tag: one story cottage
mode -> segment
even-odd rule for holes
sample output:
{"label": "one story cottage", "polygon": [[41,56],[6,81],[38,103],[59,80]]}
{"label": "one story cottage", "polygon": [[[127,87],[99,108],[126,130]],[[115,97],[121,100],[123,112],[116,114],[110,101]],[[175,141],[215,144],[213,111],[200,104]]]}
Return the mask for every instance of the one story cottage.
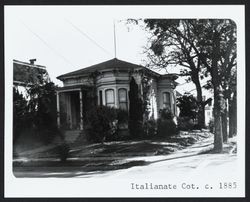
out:
{"label": "one story cottage", "polygon": [[83,129],[83,122],[84,112],[92,106],[95,101],[97,105],[102,105],[129,110],[129,91],[131,79],[134,78],[138,86],[141,98],[143,98],[143,91],[146,80],[147,82],[148,90],[147,94],[149,102],[149,116],[155,119],[159,118],[159,109],[170,109],[175,117],[177,113],[176,102],[176,93],[175,88],[178,83],[174,81],[178,78],[176,74],[167,74],[161,75],[143,66],[124,61],[115,58],[110,60],[58,76],[57,78],[63,82],[63,87],[58,88],[57,93],[57,106],[58,116],[57,120],[58,126],[66,126],[70,129]]}

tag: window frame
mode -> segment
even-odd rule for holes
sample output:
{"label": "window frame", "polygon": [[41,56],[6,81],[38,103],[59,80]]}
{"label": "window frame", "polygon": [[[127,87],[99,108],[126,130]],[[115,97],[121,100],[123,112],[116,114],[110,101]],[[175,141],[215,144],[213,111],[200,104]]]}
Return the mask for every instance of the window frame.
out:
{"label": "window frame", "polygon": [[[128,94],[127,96],[128,90],[125,88],[119,88],[118,91],[118,100],[120,110],[122,108],[120,107],[122,103],[123,105],[125,102],[126,106],[126,110],[128,110]],[[120,97],[121,99],[120,95],[120,91],[121,91],[124,90],[125,91],[125,95],[126,99],[125,101],[121,101]]]}
{"label": "window frame", "polygon": [[[171,93],[169,92],[164,92],[162,93],[163,99],[163,109],[167,109],[167,106],[169,106],[169,110],[171,110]],[[166,98],[166,102],[164,102],[164,95],[168,95],[167,94],[169,95],[169,99],[167,100]],[[165,97],[167,98],[167,96]],[[168,101],[170,102],[167,102]]]}
{"label": "window frame", "polygon": [[[115,93],[114,89],[110,88],[111,89],[106,89],[105,92],[105,104],[106,106],[113,105],[112,107],[116,106],[115,105]],[[113,102],[111,103],[112,102],[108,103],[107,100],[107,93],[108,91],[112,91],[113,93]]]}

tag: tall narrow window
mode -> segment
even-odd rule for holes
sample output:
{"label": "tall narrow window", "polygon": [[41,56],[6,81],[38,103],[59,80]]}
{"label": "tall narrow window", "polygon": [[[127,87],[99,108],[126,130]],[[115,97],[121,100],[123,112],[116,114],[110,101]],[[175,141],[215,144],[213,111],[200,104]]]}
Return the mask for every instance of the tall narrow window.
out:
{"label": "tall narrow window", "polygon": [[99,105],[102,106],[103,105],[103,101],[102,92],[100,89],[99,94]]}
{"label": "tall narrow window", "polygon": [[127,110],[128,109],[127,104],[127,90],[123,88],[119,89],[118,92],[119,104],[119,108],[125,110]]}
{"label": "tall narrow window", "polygon": [[114,90],[113,89],[109,89],[105,91],[106,103],[107,106],[114,107],[115,103]]}
{"label": "tall narrow window", "polygon": [[163,108],[165,109],[169,109],[170,110],[171,109],[170,94],[169,92],[164,92],[163,95]]}

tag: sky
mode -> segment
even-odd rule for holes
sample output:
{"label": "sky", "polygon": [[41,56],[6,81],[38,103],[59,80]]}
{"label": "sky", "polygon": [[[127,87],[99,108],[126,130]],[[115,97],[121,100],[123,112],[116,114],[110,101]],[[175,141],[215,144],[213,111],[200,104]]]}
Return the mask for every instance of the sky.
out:
{"label": "sky", "polygon": [[[51,6],[13,6],[5,8],[5,27],[6,43],[10,51],[10,58],[26,62],[33,58],[37,59],[36,64],[45,65],[52,81],[62,87],[62,82],[55,78],[62,74],[73,71],[111,59],[115,57],[114,38],[116,39],[116,58],[137,64],[144,64],[143,62],[146,58],[144,51],[149,35],[141,26],[128,25],[125,20],[130,17],[129,10],[124,11],[106,7],[99,9],[81,6],[59,6],[55,7]],[[181,85],[177,88],[181,93],[194,89],[194,84],[190,84]],[[167,69],[171,73],[178,73],[174,67]],[[176,81],[181,84],[185,83],[185,78],[180,78]],[[114,36],[114,23],[115,25],[115,37]]]}

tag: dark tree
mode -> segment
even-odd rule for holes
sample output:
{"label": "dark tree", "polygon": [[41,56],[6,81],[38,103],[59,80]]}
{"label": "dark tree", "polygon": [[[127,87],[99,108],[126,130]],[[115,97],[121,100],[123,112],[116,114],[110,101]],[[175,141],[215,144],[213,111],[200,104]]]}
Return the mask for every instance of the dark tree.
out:
{"label": "dark tree", "polygon": [[132,137],[140,137],[142,133],[143,112],[143,104],[139,94],[139,89],[134,78],[132,77],[130,82],[129,99],[129,130]]}
{"label": "dark tree", "polygon": [[20,135],[25,128],[28,127],[27,110],[27,101],[24,97],[23,94],[20,93],[16,87],[13,87],[13,144],[15,144]]}
{"label": "dark tree", "polygon": [[198,108],[197,101],[193,96],[194,95],[188,94],[184,94],[184,95],[178,98],[177,99],[177,106],[179,107],[180,111],[179,117],[187,117],[191,119],[196,119],[197,115]]}
{"label": "dark tree", "polygon": [[208,76],[203,70],[204,66],[195,50],[197,42],[196,32],[197,33],[201,32],[199,29],[193,30],[193,24],[197,24],[197,20],[190,20],[154,19],[146,19],[144,21],[148,29],[153,35],[149,42],[149,48],[147,52],[147,55],[149,59],[149,66],[168,69],[172,65],[178,65],[182,67],[181,73],[180,75],[187,77],[187,82],[191,81],[195,84],[197,93],[198,117],[198,124],[200,128],[205,127],[205,116],[204,111],[206,103],[202,99],[202,87],[200,81],[201,80]]}
{"label": "dark tree", "polygon": [[[232,98],[236,92],[235,90],[236,82],[231,79],[233,74],[236,70],[236,26],[234,22],[230,20],[224,19],[215,19],[213,20],[199,20],[194,29],[198,26],[202,28],[197,37],[198,42],[197,44],[196,53],[198,54],[201,61],[205,66],[207,71],[211,76],[211,85],[213,90],[214,96],[214,115],[215,131],[214,150],[217,152],[221,152],[223,147],[223,136],[225,141],[227,141],[227,122],[226,118],[227,118],[226,106],[228,97]],[[228,91],[229,87],[231,89]]]}
{"label": "dark tree", "polygon": [[[190,78],[196,86],[198,103],[202,103],[202,92],[200,84],[200,80],[204,77],[208,76],[209,82],[213,91],[214,97],[214,119],[215,127],[214,150],[217,152],[221,152],[223,147],[223,132],[225,141],[227,137],[226,122],[227,112],[225,111],[228,98],[226,92],[230,87],[232,91],[229,97],[233,100],[235,93],[234,87],[229,81],[234,70],[235,72],[236,64],[236,25],[232,20],[224,19],[210,19],[164,20],[150,19],[144,21],[149,30],[153,32],[149,54],[148,56],[153,65],[164,68],[172,64],[178,64],[187,68],[183,70],[182,75],[190,75]],[[204,120],[204,104],[200,104],[199,111],[203,113],[199,113],[199,122],[203,124]],[[225,122],[222,128],[222,118]],[[232,115],[232,111],[231,109],[230,118]],[[233,101],[229,106],[232,106]]]}
{"label": "dark tree", "polygon": [[28,108],[29,114],[31,117],[32,123],[35,127],[36,131],[40,134],[39,135],[44,142],[49,143],[56,135],[60,134],[57,128],[57,118],[56,97],[56,87],[54,83],[52,82],[46,82],[42,85],[33,85],[27,90],[29,97]]}

